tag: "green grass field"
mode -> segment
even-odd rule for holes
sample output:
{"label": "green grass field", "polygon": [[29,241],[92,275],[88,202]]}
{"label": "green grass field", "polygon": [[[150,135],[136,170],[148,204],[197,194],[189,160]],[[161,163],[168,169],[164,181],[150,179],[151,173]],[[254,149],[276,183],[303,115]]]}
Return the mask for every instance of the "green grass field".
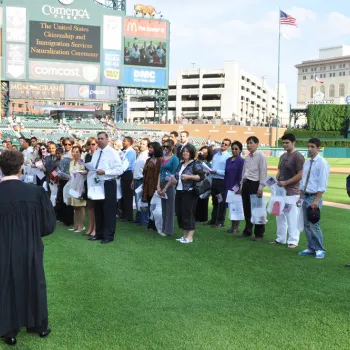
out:
{"label": "green grass field", "polygon": [[[327,160],[331,167],[338,167],[345,168],[349,168],[349,175],[350,173],[350,159],[344,158],[329,158],[325,159]],[[268,157],[268,165],[271,166],[278,166],[279,158],[280,157]]]}
{"label": "green grass field", "polygon": [[[47,277],[50,323],[53,332],[47,340],[23,332],[19,335],[17,349],[22,350],[169,349],[229,349],[299,349],[349,349],[350,308],[349,304],[350,286],[350,270],[343,267],[344,263],[350,263],[349,211],[338,209],[324,208],[322,220],[327,254],[324,260],[298,256],[298,250],[289,250],[282,246],[273,246],[267,243],[275,238],[275,220],[271,216],[268,224],[265,243],[257,243],[247,240],[234,239],[232,235],[203,226],[198,227],[193,244],[183,245],[170,238],[164,238],[136,227],[131,224],[118,224],[116,242],[104,247],[97,242],[90,242],[79,234],[70,233],[60,226],[52,236],[45,238],[45,261]],[[304,236],[300,244],[300,250],[306,246]],[[6,349],[5,345],[0,345],[0,349]],[[176,229],[176,237],[181,235]]]}

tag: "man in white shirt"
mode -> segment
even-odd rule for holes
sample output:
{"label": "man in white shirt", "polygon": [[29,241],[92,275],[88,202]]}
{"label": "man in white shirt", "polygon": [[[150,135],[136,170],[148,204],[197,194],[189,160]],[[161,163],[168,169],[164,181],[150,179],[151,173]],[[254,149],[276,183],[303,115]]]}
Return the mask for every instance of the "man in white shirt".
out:
{"label": "man in white shirt", "polygon": [[116,194],[117,190],[116,185],[116,178],[122,174],[123,170],[121,161],[117,151],[108,145],[108,136],[104,131],[97,134],[99,149],[94,153],[90,164],[96,169],[96,172],[90,172],[88,176],[88,198],[90,195],[89,193],[93,186],[103,182],[104,188],[104,200],[94,200],[94,206],[96,225],[96,234],[94,237],[90,237],[89,240],[101,240],[101,244],[107,244],[113,241],[114,239],[116,224],[117,201]]}
{"label": "man in white shirt", "polygon": [[[330,169],[328,162],[318,154],[321,148],[321,143],[319,139],[314,138],[309,140],[308,145],[308,150],[311,157],[308,161],[305,162],[303,169],[302,180],[300,186],[300,198],[297,203],[298,206],[302,205],[302,208],[304,220],[304,229],[309,247],[305,250],[299,253],[299,255],[314,255],[321,260],[325,255],[325,249],[323,245],[323,236],[319,219],[317,222],[317,217],[322,206],[322,196],[326,191],[328,184],[328,180]],[[316,217],[315,221],[310,215]]]}
{"label": "man in white shirt", "polygon": [[31,165],[31,161],[33,152],[33,147],[30,146],[31,141],[29,140],[31,139],[24,139],[22,145],[23,151],[22,151],[24,158],[24,165]]}
{"label": "man in white shirt", "polygon": [[[148,145],[151,141],[147,138],[143,138],[140,143],[140,153],[137,158],[135,164],[133,172],[133,176],[132,189],[135,190],[141,186],[143,182],[143,170],[147,159],[149,158]],[[137,211],[135,223],[141,225],[146,226],[148,225],[149,217],[148,212],[142,212],[137,206]],[[136,200],[136,206],[138,204]],[[142,196],[142,192],[140,195]],[[136,199],[136,194],[135,197]]]}

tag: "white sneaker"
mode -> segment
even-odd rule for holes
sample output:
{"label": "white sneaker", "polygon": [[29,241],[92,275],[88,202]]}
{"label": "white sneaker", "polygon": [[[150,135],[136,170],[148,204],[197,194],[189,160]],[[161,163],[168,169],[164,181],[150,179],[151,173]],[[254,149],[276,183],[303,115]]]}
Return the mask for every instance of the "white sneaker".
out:
{"label": "white sneaker", "polygon": [[166,237],[167,235],[161,232],[158,232],[159,235],[163,237]]}
{"label": "white sneaker", "polygon": [[180,243],[187,244],[194,242],[192,241],[194,240],[189,240],[185,238],[182,238],[184,239],[180,241]]}
{"label": "white sneaker", "polygon": [[179,242],[181,241],[185,238],[183,237],[179,238],[175,240]]}

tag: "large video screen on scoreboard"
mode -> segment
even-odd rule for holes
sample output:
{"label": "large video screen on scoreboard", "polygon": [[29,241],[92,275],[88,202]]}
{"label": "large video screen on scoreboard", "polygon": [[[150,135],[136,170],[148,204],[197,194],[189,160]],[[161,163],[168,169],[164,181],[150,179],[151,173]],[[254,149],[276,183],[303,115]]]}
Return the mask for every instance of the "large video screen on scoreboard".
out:
{"label": "large video screen on scoreboard", "polygon": [[169,73],[169,22],[163,20],[126,17],[123,12],[110,10],[90,0],[77,0],[68,2],[60,0],[19,0],[13,1],[5,0],[0,7],[0,22],[4,28],[2,37],[3,63],[3,79],[15,82],[22,82],[68,84],[82,84],[93,85],[167,88]]}

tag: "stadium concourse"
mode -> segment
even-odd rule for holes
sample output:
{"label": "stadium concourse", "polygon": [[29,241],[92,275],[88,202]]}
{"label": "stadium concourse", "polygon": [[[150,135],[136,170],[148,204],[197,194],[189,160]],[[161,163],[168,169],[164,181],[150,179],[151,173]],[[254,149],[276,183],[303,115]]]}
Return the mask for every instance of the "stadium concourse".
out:
{"label": "stadium concourse", "polygon": [[[36,137],[39,142],[44,142],[53,141],[58,143],[62,137],[71,137],[76,140],[81,140],[84,142],[90,137],[96,137],[97,132],[102,131],[106,131],[112,139],[118,139],[127,136],[131,136],[138,143],[143,137],[148,137],[155,141],[160,142],[162,137],[166,132],[158,129],[148,128],[132,123],[116,122],[112,119],[108,118],[85,117],[81,118],[73,117],[68,116],[58,123],[57,120],[47,116],[28,116],[30,115],[13,118],[9,117],[0,120],[0,141],[11,141],[13,145],[19,145],[19,137],[27,138]],[[190,137],[190,142],[197,146],[209,143],[208,139],[197,137]],[[215,143],[219,145],[219,140]]]}

